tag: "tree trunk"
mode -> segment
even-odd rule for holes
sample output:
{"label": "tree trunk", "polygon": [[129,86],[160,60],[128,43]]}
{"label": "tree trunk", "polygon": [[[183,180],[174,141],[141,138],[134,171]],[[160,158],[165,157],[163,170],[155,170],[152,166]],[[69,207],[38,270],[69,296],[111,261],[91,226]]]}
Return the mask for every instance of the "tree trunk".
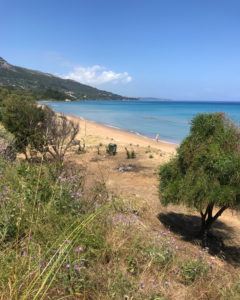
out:
{"label": "tree trunk", "polygon": [[214,204],[210,203],[207,207],[205,212],[204,214],[201,210],[200,212],[201,216],[201,228],[199,234],[202,240],[202,246],[205,247],[207,246],[207,239],[208,235],[213,223],[217,220],[217,218],[221,216],[221,215],[228,207],[229,206],[224,206],[221,208],[220,208],[218,212],[213,216],[213,212]]}

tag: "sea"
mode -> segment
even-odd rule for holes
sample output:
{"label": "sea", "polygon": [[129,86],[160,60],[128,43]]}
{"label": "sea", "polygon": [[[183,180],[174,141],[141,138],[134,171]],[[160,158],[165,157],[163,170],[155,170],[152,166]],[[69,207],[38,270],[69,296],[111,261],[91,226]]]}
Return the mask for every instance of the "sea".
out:
{"label": "sea", "polygon": [[234,102],[228,101],[224,102],[220,101],[209,102],[205,101],[157,101],[148,99],[142,100],[90,100],[69,102],[49,101],[40,101],[49,106],[57,112],[84,118],[102,124],[152,138],[157,138],[173,143],[180,143],[189,133],[192,118],[199,113],[204,113],[223,112],[229,117],[238,125],[240,124],[240,102]]}

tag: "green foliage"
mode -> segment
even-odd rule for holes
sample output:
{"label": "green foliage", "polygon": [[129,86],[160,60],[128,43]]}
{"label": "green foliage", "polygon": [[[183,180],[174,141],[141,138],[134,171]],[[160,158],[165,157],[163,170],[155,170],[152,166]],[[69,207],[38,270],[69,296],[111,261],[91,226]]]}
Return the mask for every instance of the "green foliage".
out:
{"label": "green foliage", "polygon": [[14,135],[15,139],[15,146],[18,152],[26,153],[26,149],[28,145],[33,146],[41,140],[41,133],[38,129],[39,125],[44,121],[44,111],[42,107],[38,107],[30,96],[29,100],[23,96],[16,95],[12,95],[3,101],[3,111],[2,122],[5,127],[8,131]]}
{"label": "green foliage", "polygon": [[[0,85],[8,87],[14,87],[13,86],[26,91],[29,91],[34,94],[35,98],[40,99],[51,99],[62,100],[67,98],[75,100],[84,99],[123,99],[124,97],[86,85],[80,83],[72,80],[65,79],[45,73],[15,66],[9,64],[4,60],[0,57]],[[1,65],[9,66],[6,68]]]}
{"label": "green foliage", "polygon": [[35,99],[32,93],[27,91],[22,90],[11,87],[5,87],[5,88],[0,86],[0,122],[2,119],[3,114],[4,116],[4,107],[7,102],[13,100],[17,98],[18,99],[21,101],[23,100],[28,101],[32,101]]}
{"label": "green foliage", "polygon": [[50,289],[53,282],[58,288],[59,297],[66,294],[82,293],[94,289],[89,278],[89,273],[94,273],[96,263],[102,260],[107,250],[105,238],[106,225],[105,225],[104,206],[90,209],[84,198],[84,191],[81,182],[83,178],[76,169],[64,168],[60,170],[52,164],[30,164],[26,161],[10,164],[0,159],[0,270],[0,292],[2,296],[7,283],[14,277],[14,284],[11,288],[11,297],[18,299],[38,299]]}
{"label": "green foliage", "polygon": [[108,144],[108,145],[106,149],[106,151],[109,155],[113,155],[113,156],[117,154],[117,145],[112,143]]}
{"label": "green foliage", "polygon": [[176,204],[182,203],[187,206],[195,208],[200,211],[207,207],[206,213],[209,217],[210,223],[214,221],[214,217],[212,217],[212,210],[214,205],[221,207],[223,210],[228,207],[240,209],[240,131],[236,126],[221,113],[213,114],[199,114],[193,119],[189,136],[181,144],[177,151],[177,156],[160,168],[160,184],[161,200],[164,205],[171,203]]}
{"label": "green foliage", "polygon": [[156,245],[151,242],[142,240],[143,237],[135,236],[131,242],[127,250],[125,261],[127,268],[128,273],[134,276],[139,276],[144,270],[146,265],[153,270],[157,270],[157,272],[162,272],[170,267],[173,262],[175,254],[174,252],[167,244],[163,243],[160,245]]}
{"label": "green foliage", "polygon": [[24,96],[16,95],[15,94],[3,100],[3,112],[2,123],[9,132],[14,135],[15,149],[20,153],[24,153],[28,160],[29,153],[31,157],[40,153],[44,159],[47,158],[48,153],[55,161],[62,162],[66,153],[71,147],[76,136],[79,130],[79,125],[70,120],[65,116],[57,114],[47,107],[37,105],[30,97],[29,99]]}
{"label": "green foliage", "polygon": [[48,100],[46,99],[55,100],[65,100],[67,97],[71,99],[74,99],[70,96],[65,95],[67,94],[58,90],[55,90],[51,88],[47,88],[49,89],[43,90],[41,97],[43,99]]}
{"label": "green foliage", "polygon": [[11,143],[14,141],[14,136],[9,132],[0,124],[0,138],[4,139]]}
{"label": "green foliage", "polygon": [[193,283],[199,278],[207,275],[209,268],[205,263],[200,260],[189,260],[181,265],[180,270],[180,272],[181,278],[186,285],[192,284]]}
{"label": "green foliage", "polygon": [[[10,166],[6,164],[2,165],[2,171],[5,176],[1,178],[0,187],[3,192],[0,194],[1,202],[0,225],[0,231],[1,241],[8,241],[14,239],[18,236],[26,236],[26,230],[31,226],[32,218],[35,219],[39,213],[39,209],[46,206],[56,214],[62,214],[67,213],[73,215],[79,214],[83,210],[82,203],[76,195],[81,195],[82,187],[80,184],[76,189],[76,183],[64,180],[64,175],[60,175],[56,177],[56,171],[54,171],[54,166],[44,165],[33,165],[23,162]],[[82,180],[80,176],[78,176],[78,181]],[[31,215],[29,215],[29,211],[31,211]]]}
{"label": "green foliage", "polygon": [[122,299],[126,298],[127,300],[130,296],[134,295],[137,288],[131,280],[125,275],[119,272],[115,274],[113,283],[112,284],[110,287],[109,293],[111,297],[111,299]]}
{"label": "green foliage", "polygon": [[166,266],[172,262],[174,257],[174,253],[172,249],[171,250],[169,246],[163,245],[160,247],[152,246],[145,249],[146,254],[151,258],[153,264],[154,264],[160,268]]}

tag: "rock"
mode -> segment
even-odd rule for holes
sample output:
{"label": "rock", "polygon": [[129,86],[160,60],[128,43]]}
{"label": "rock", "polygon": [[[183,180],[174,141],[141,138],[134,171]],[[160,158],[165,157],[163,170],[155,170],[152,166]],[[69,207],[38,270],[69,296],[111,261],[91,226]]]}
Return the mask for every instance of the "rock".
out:
{"label": "rock", "polygon": [[129,172],[134,171],[135,167],[136,166],[130,165],[123,165],[119,167],[118,166],[117,171],[122,173],[125,172]]}

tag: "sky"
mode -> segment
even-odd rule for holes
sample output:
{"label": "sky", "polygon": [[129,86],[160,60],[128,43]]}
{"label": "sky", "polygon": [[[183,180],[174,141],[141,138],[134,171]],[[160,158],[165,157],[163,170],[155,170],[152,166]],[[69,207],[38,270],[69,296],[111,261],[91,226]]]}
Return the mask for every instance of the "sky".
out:
{"label": "sky", "polygon": [[127,96],[146,97],[156,97],[180,100],[240,100],[240,0],[40,0],[0,0],[0,56],[12,64],[55,74],[64,78],[68,78],[103,89]]}

